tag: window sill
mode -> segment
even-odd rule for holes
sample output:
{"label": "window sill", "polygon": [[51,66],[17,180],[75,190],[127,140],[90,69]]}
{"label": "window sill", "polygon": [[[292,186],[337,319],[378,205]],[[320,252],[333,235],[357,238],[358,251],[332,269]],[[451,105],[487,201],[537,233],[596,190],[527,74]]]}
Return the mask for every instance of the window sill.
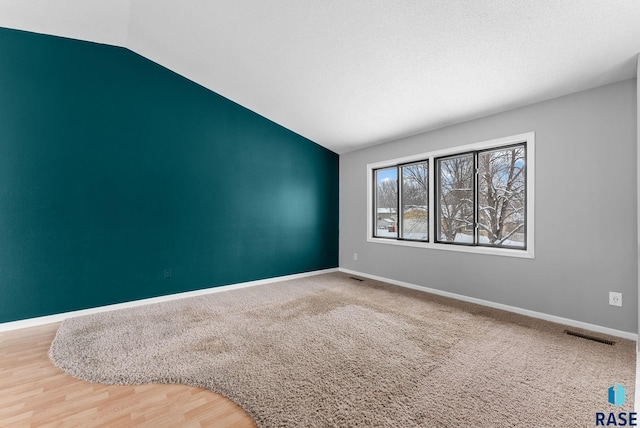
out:
{"label": "window sill", "polygon": [[470,246],[450,244],[433,243],[401,240],[380,238],[368,237],[367,242],[391,245],[419,248],[434,250],[439,250],[461,252],[480,254],[508,257],[524,258],[533,259],[534,255],[533,249],[522,250],[503,248],[496,248],[476,246]]}

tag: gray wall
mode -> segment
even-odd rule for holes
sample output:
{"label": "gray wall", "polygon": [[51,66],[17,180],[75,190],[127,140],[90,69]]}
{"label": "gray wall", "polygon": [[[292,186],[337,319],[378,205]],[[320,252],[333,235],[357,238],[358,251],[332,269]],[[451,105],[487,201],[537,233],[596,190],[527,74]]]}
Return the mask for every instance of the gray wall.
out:
{"label": "gray wall", "polygon": [[[340,157],[340,267],[499,303],[629,332],[638,332],[636,180],[636,79],[631,79],[389,143],[345,154]],[[535,259],[525,259],[398,246],[367,242],[366,164],[523,133],[536,132]],[[608,291],[623,292],[623,308],[608,306]],[[358,261],[353,260],[353,253],[358,253]]]}

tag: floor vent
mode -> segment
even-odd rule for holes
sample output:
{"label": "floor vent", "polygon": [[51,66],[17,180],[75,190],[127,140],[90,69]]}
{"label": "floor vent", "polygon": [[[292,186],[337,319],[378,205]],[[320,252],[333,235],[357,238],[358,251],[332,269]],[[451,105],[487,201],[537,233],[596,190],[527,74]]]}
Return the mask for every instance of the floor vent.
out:
{"label": "floor vent", "polygon": [[351,277],[348,278],[355,280],[356,281],[362,282],[364,281],[363,279],[351,276]]}
{"label": "floor vent", "polygon": [[613,341],[593,336],[580,333],[574,331],[566,330],[565,331],[566,334],[569,335],[589,340],[609,345],[613,345],[616,343]]}

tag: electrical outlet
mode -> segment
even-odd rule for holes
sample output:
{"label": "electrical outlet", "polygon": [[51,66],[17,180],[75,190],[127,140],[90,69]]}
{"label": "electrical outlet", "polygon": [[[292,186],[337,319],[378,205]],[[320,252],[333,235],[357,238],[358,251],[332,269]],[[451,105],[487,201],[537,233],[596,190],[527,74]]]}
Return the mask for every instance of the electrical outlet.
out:
{"label": "electrical outlet", "polygon": [[166,280],[171,279],[172,275],[172,269],[164,269],[164,279]]}
{"label": "electrical outlet", "polygon": [[609,292],[609,305],[615,306],[622,307],[622,293],[616,292]]}
{"label": "electrical outlet", "polygon": [[353,260],[358,260],[358,256],[357,253],[354,253],[353,256]]}

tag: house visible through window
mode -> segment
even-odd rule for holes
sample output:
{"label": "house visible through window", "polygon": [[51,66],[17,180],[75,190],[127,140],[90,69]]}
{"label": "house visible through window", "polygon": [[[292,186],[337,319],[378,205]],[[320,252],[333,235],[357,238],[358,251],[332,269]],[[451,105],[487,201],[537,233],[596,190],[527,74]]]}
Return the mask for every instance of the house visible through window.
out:
{"label": "house visible through window", "polygon": [[398,217],[397,213],[398,209],[398,174],[397,167],[380,169],[375,171],[376,192],[375,196],[376,216],[376,229],[375,236],[389,238],[398,238]]}
{"label": "house visible through window", "polygon": [[526,257],[533,257],[532,242],[529,235],[533,231],[532,187],[533,133],[501,139],[400,159],[391,164],[368,165],[372,179],[371,198],[372,219],[370,237],[377,241],[430,248],[457,249],[462,251],[489,252],[499,249],[509,250],[495,254],[518,255],[507,251],[522,250],[527,252]]}
{"label": "house visible through window", "polygon": [[428,184],[429,180],[428,173],[428,161],[400,166],[402,179],[401,184],[401,195],[400,202],[402,209],[400,210],[401,216],[401,238],[412,240],[428,240],[429,231],[428,216],[428,203],[429,193]]}
{"label": "house visible through window", "polygon": [[425,241],[428,239],[429,230],[428,215],[429,210],[428,203],[429,192],[428,161],[414,163],[375,170],[375,214],[376,218],[374,236],[378,237]]}

